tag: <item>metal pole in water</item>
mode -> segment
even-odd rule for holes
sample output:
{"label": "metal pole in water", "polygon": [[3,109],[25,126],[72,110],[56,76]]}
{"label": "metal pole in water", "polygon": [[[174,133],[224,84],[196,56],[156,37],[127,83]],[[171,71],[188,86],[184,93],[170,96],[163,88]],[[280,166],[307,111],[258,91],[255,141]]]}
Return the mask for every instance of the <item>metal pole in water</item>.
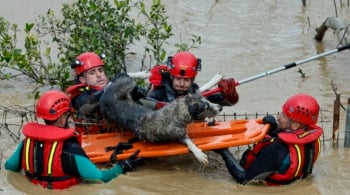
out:
{"label": "metal pole in water", "polygon": [[347,114],[346,119],[345,133],[345,137],[344,146],[345,147],[349,148],[350,146],[350,98],[348,98]]}
{"label": "metal pole in water", "polygon": [[333,132],[332,141],[334,147],[336,143],[338,146],[339,134],[339,122],[340,106],[340,94],[336,94],[336,99],[334,100],[334,104],[333,121]]}

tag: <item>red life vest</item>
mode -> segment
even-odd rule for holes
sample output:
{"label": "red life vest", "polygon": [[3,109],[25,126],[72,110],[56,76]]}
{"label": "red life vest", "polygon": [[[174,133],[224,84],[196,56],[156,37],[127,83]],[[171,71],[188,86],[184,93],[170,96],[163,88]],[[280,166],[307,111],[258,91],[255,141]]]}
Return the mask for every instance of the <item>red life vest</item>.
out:
{"label": "red life vest", "polygon": [[84,91],[88,90],[92,90],[99,91],[103,89],[101,87],[97,87],[89,86],[84,83],[78,83],[80,84],[76,84],[71,86],[66,89],[66,91],[70,96],[72,99],[84,92]]}
{"label": "red life vest", "polygon": [[32,183],[41,185],[44,187],[51,189],[63,189],[75,185],[81,181],[80,177],[68,175],[64,173],[61,160],[61,156],[65,139],[66,140],[75,136],[75,131],[73,128],[67,129],[63,129],[58,127],[39,124],[34,122],[26,124],[23,128],[23,134],[26,136],[22,150],[22,157],[21,166],[27,177]]}
{"label": "red life vest", "polygon": [[244,169],[248,169],[251,165],[254,160],[255,160],[257,155],[260,153],[261,149],[265,147],[266,145],[270,144],[275,141],[275,138],[268,135],[266,135],[266,137],[262,140],[256,143],[255,142],[252,149],[250,149],[246,150],[243,154],[240,163]]}
{"label": "red life vest", "polygon": [[[110,129],[107,125],[105,121],[100,119],[99,116],[102,115],[98,112],[92,114],[96,115],[96,119],[88,118],[78,118],[76,115],[78,114],[74,114],[72,117],[75,123],[75,128],[78,133],[83,134],[93,134],[102,133],[101,130],[108,131],[105,129]],[[87,86],[86,84],[80,83],[81,84],[76,84],[71,86],[66,89],[66,91],[70,96],[71,99],[74,99],[85,91],[90,90],[95,91],[99,91],[103,89],[100,87]],[[76,110],[75,113],[79,113]]]}
{"label": "red life vest", "polygon": [[[323,132],[322,128],[316,126],[312,126],[310,130],[299,130],[286,132],[282,132],[278,133],[278,138],[285,143],[288,144],[290,156],[290,164],[287,170],[283,173],[274,173],[270,175],[265,179],[268,185],[275,185],[288,184],[298,179],[307,177],[312,171],[313,166],[319,155],[321,145],[320,141],[320,137]],[[254,145],[253,149],[247,151],[243,156],[241,163],[244,168],[247,169],[255,159],[257,154],[267,145],[273,143],[276,139],[269,137],[258,143]],[[305,156],[305,150],[312,150],[310,156]]]}

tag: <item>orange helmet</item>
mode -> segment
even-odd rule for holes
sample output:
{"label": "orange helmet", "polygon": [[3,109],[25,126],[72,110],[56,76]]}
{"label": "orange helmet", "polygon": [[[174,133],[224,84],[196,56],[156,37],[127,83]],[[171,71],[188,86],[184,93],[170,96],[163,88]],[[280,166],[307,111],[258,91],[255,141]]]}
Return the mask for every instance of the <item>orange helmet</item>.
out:
{"label": "orange helmet", "polygon": [[71,109],[69,97],[64,93],[60,91],[56,90],[50,90],[43,94],[36,104],[36,116],[43,119],[51,121],[53,121],[57,119],[64,113],[70,110]]}
{"label": "orange helmet", "polygon": [[80,75],[83,72],[89,69],[100,66],[104,66],[104,62],[101,60],[104,58],[104,54],[100,56],[93,52],[85,52],[77,57],[75,61],[71,66],[75,71],[76,75]]}
{"label": "orange helmet", "polygon": [[319,106],[315,98],[309,95],[305,94],[298,94],[291,97],[287,100],[283,106],[282,110],[285,115],[291,119],[301,123],[309,125],[315,125],[318,119],[319,110]]}
{"label": "orange helmet", "polygon": [[201,67],[201,59],[195,57],[192,53],[188,52],[178,52],[172,57],[168,57],[168,61],[167,63],[169,70],[170,74],[177,77],[191,78],[195,78],[197,74],[197,71],[200,71]]}

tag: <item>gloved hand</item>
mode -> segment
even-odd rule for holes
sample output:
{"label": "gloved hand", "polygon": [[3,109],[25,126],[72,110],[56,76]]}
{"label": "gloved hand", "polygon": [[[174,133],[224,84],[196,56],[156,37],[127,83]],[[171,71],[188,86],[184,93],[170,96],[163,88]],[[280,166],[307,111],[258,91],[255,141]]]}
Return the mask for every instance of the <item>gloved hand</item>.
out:
{"label": "gloved hand", "polygon": [[167,102],[159,101],[158,101],[155,106],[155,110],[156,110],[160,109],[168,104]]}
{"label": "gloved hand", "polygon": [[132,144],[127,142],[119,142],[118,145],[114,146],[109,146],[105,147],[105,151],[107,152],[112,150],[116,150],[121,152],[117,152],[118,154],[122,153],[122,150],[124,150],[132,148]]}
{"label": "gloved hand", "polygon": [[162,85],[163,73],[168,72],[168,70],[167,65],[158,65],[154,66],[150,71],[151,75],[149,78],[150,83],[155,87],[158,87]]}
{"label": "gloved hand", "polygon": [[225,100],[229,102],[231,106],[235,105],[238,101],[239,100],[239,96],[236,90],[235,85],[235,80],[232,78],[228,78],[230,79],[223,79],[218,83],[218,87],[220,88],[225,99]]}
{"label": "gloved hand", "polygon": [[124,150],[131,149],[133,147],[131,143],[127,142],[119,142],[117,146],[111,147],[106,147],[105,150],[107,152],[111,150],[114,150],[110,157],[110,161],[111,163],[115,163],[117,162],[116,155],[119,154],[123,153]]}
{"label": "gloved hand", "polygon": [[132,91],[132,97],[134,101],[138,101],[141,97],[142,98],[146,97],[148,91],[145,89],[135,86],[133,90]]}
{"label": "gloved hand", "polygon": [[136,167],[143,163],[144,161],[144,159],[142,158],[137,158],[138,153],[139,155],[140,150],[135,151],[131,156],[130,156],[126,159],[121,161],[118,163],[121,167],[123,169],[123,173],[125,173],[131,171]]}
{"label": "gloved hand", "polygon": [[266,124],[270,124],[270,128],[269,129],[268,134],[272,136],[278,128],[278,125],[274,116],[270,115],[268,115],[263,118],[263,123]]}

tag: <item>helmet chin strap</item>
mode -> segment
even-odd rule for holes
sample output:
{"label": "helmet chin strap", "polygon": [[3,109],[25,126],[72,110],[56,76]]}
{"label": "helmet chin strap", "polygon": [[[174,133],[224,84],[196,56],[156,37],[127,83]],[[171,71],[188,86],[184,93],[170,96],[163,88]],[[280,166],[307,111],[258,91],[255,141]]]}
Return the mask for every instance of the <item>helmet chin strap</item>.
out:
{"label": "helmet chin strap", "polygon": [[[292,122],[293,120],[289,118],[288,121],[288,129],[291,130],[296,130],[301,129],[306,130],[308,129],[308,125],[302,124],[298,122],[294,121],[293,125],[294,123],[294,127],[293,129],[291,126],[292,126]],[[299,124],[297,128],[295,128],[296,127],[295,125],[298,125],[295,123],[298,123]]]}
{"label": "helmet chin strap", "polygon": [[64,128],[67,129],[69,128],[69,121],[70,113],[68,113],[66,117]]}
{"label": "helmet chin strap", "polygon": [[62,128],[67,129],[69,128],[69,124],[68,119],[69,121],[70,114],[68,113],[65,117],[64,119],[62,114],[61,116],[56,123],[57,125],[58,126]]}
{"label": "helmet chin strap", "polygon": [[289,127],[286,129],[293,130],[291,127],[291,121],[292,121],[289,117],[288,119],[288,123],[287,127]]}

